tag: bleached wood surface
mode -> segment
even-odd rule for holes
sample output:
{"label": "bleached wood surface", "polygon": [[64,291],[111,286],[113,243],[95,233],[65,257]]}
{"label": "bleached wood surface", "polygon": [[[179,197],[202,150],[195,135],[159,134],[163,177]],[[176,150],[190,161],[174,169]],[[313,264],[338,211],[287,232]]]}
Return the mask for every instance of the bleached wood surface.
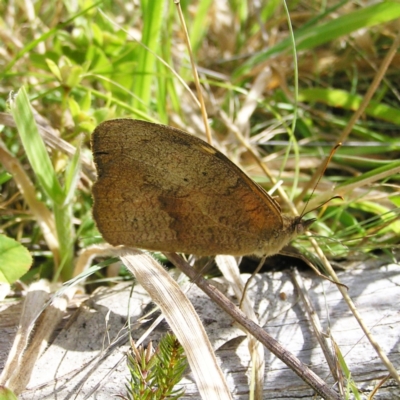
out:
{"label": "bleached wood surface", "polygon": [[[151,309],[149,296],[137,285],[130,300],[130,285],[122,284],[112,289],[102,289],[70,315],[68,322],[36,364],[27,389],[19,398],[28,400],[45,399],[112,399],[117,394],[125,394],[125,384],[128,373],[124,356],[128,348],[126,323],[129,303],[133,338],[138,339],[148,326],[137,326],[136,320]],[[258,275],[250,290],[250,297],[255,301],[255,309],[266,330],[328,383],[333,383],[329,370],[293,286],[289,272],[276,272]],[[391,264],[378,267],[371,267],[364,265],[350,271],[339,273],[340,278],[349,288],[349,293],[368,326],[396,368],[400,367],[399,341],[400,335],[400,265]],[[387,371],[365,337],[334,285],[310,274],[302,273],[313,305],[321,320],[325,331],[329,330],[340,348],[359,390],[367,395],[377,382],[387,375]],[[249,360],[245,336],[237,326],[193,284],[188,294],[203,322],[226,374],[235,399],[248,399],[248,391],[246,370]],[[264,387],[264,399],[313,399],[313,392],[296,375],[274,356],[266,350],[266,379]],[[2,303],[0,315],[0,368],[2,368],[12,341],[18,320],[21,303]],[[391,378],[379,390],[374,399],[400,399],[400,389]],[[182,383],[186,389],[185,399],[198,399],[196,388],[189,373]],[[169,328],[163,322],[150,337],[154,342]],[[235,301],[223,280],[217,279],[215,284]]]}

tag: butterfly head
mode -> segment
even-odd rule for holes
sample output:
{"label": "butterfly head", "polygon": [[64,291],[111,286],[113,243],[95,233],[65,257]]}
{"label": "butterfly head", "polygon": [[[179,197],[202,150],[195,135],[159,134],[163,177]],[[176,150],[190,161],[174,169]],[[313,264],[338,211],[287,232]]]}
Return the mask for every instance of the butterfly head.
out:
{"label": "butterfly head", "polygon": [[254,254],[260,257],[266,255],[273,255],[279,253],[282,248],[289,244],[289,242],[299,235],[303,234],[316,219],[312,219],[304,220],[302,216],[298,216],[294,217],[282,214],[282,218],[283,224],[282,229],[275,232],[275,234],[269,236],[268,240],[264,240],[261,246],[260,251],[255,252]]}

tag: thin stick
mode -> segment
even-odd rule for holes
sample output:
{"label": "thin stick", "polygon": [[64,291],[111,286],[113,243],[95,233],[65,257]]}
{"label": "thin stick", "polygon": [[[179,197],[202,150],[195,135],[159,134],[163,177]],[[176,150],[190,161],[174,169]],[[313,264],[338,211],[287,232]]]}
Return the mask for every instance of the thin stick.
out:
{"label": "thin stick", "polygon": [[[360,106],[354,114],[341,134],[337,141],[337,144],[345,141],[351,132],[355,124],[364,112],[370,101],[380,84],[393,58],[397,53],[400,43],[400,32],[399,32],[392,44],[392,45],[382,63],[369,88],[362,101]],[[323,170],[327,157],[316,170],[311,179],[303,189],[302,193],[298,197],[295,202],[296,205],[305,195],[309,191],[310,187],[314,187],[317,180]]]}
{"label": "thin stick", "polygon": [[287,350],[277,341],[266,332],[258,325],[246,317],[244,313],[224,296],[217,288],[211,285],[203,278],[197,276],[197,272],[192,268],[179,256],[175,253],[164,253],[167,258],[178,268],[183,272],[191,279],[197,278],[196,283],[200,289],[204,291],[214,302],[257,339],[270,351],[290,368],[304,381],[321,396],[325,399],[330,400],[341,400],[341,396],[328,387],[326,383],[297,358]]}
{"label": "thin stick", "polygon": [[241,310],[242,306],[242,305],[246,292],[251,281],[254,277],[261,269],[264,264],[267,257],[267,256],[264,255],[261,259],[257,267],[252,274],[248,279],[245,284],[239,304],[239,307]]}
{"label": "thin stick", "polygon": [[[353,115],[348,124],[338,139],[338,143],[344,141],[350,133],[353,127],[364,111],[383,78],[385,73],[389,66],[400,45],[400,32],[399,32],[382,63],[359,108]],[[347,304],[361,328],[364,332],[371,344],[383,363],[389,371],[392,377],[400,384],[400,378],[396,369],[382,349],[364,322],[355,305],[345,289],[341,286],[337,286]],[[326,270],[335,282],[340,282],[335,272],[316,241],[310,237],[310,240],[317,254],[321,260]],[[304,189],[298,198],[300,200],[314,183],[321,172],[326,162],[322,162],[321,165],[314,174],[308,185]]]}
{"label": "thin stick", "polygon": [[[381,360],[389,371],[393,379],[395,379],[400,385],[400,379],[396,369],[380,346],[371,332],[364,322],[361,316],[352,300],[349,295],[347,291],[343,286],[343,284],[337,286],[347,304],[358,323]],[[309,237],[309,241],[310,240],[318,256],[329,274],[335,282],[340,283],[339,279],[323,252],[316,241],[313,237]],[[305,233],[310,236],[309,232]]]}
{"label": "thin stick", "polygon": [[197,70],[194,59],[187,29],[185,21],[180,4],[180,0],[174,0],[175,5],[176,5],[181,24],[184,31],[184,35],[188,51],[190,58],[192,68],[192,72],[198,96],[200,103],[201,113],[206,133],[207,140],[210,145],[212,145],[212,137],[207,118],[207,114],[203,96]]}
{"label": "thin stick", "polygon": [[[341,141],[334,146],[330,152],[329,156],[325,159],[325,161],[322,165],[323,167],[321,171],[321,173],[317,179],[316,183],[313,188],[311,194],[304,207],[301,216],[302,218],[306,213],[306,209],[309,203],[311,198],[313,195],[315,191],[331,160],[333,156],[337,150],[342,144]],[[325,204],[324,202],[321,206]],[[332,199],[335,198],[334,196]]]}
{"label": "thin stick", "polygon": [[333,353],[330,348],[326,337],[323,333],[321,324],[318,315],[314,309],[306,289],[305,289],[302,278],[298,272],[297,268],[293,268],[291,272],[292,278],[295,286],[304,306],[313,327],[314,332],[323,352],[333,377],[337,381],[339,385],[339,389],[342,395],[344,394],[343,383],[343,377],[340,370],[337,367]]}
{"label": "thin stick", "polygon": [[[273,176],[271,172],[264,162],[262,162],[254,150],[244,137],[238,128],[231,122],[226,114],[220,109],[219,114],[221,118],[229,129],[235,134],[237,138],[240,142],[252,156],[257,164],[262,170],[274,186],[277,182]],[[293,205],[286,193],[281,186],[278,186],[277,189],[280,197],[290,209],[294,215],[299,215],[296,209]]]}

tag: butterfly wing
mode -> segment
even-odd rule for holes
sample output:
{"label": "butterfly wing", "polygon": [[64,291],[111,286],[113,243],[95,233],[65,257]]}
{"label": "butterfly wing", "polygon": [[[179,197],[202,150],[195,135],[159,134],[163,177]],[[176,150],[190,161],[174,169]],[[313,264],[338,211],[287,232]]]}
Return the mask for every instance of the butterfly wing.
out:
{"label": "butterfly wing", "polygon": [[103,122],[97,127],[92,136],[92,147],[99,178],[93,188],[94,203],[93,214],[98,227],[105,240],[114,245],[125,245],[152,250],[181,252],[202,255],[228,254],[237,255],[260,253],[266,241],[277,235],[282,228],[282,218],[277,204],[265,191],[251,180],[234,164],[220,152],[205,142],[187,133],[173,128],[138,120],[122,119]]}

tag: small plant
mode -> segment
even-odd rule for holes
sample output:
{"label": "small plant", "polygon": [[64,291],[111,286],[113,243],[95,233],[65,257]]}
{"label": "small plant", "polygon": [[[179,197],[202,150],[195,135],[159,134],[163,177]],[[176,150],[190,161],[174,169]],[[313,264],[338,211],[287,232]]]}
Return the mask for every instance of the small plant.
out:
{"label": "small plant", "polygon": [[124,399],[135,400],[148,400],[177,399],[183,396],[184,392],[183,388],[174,391],[175,385],[180,381],[187,366],[187,360],[181,345],[173,334],[168,334],[162,338],[158,347],[154,350],[152,342],[145,349],[142,345],[137,348],[133,340],[131,343],[131,350],[128,356],[128,366],[132,377],[127,385],[127,397]]}

